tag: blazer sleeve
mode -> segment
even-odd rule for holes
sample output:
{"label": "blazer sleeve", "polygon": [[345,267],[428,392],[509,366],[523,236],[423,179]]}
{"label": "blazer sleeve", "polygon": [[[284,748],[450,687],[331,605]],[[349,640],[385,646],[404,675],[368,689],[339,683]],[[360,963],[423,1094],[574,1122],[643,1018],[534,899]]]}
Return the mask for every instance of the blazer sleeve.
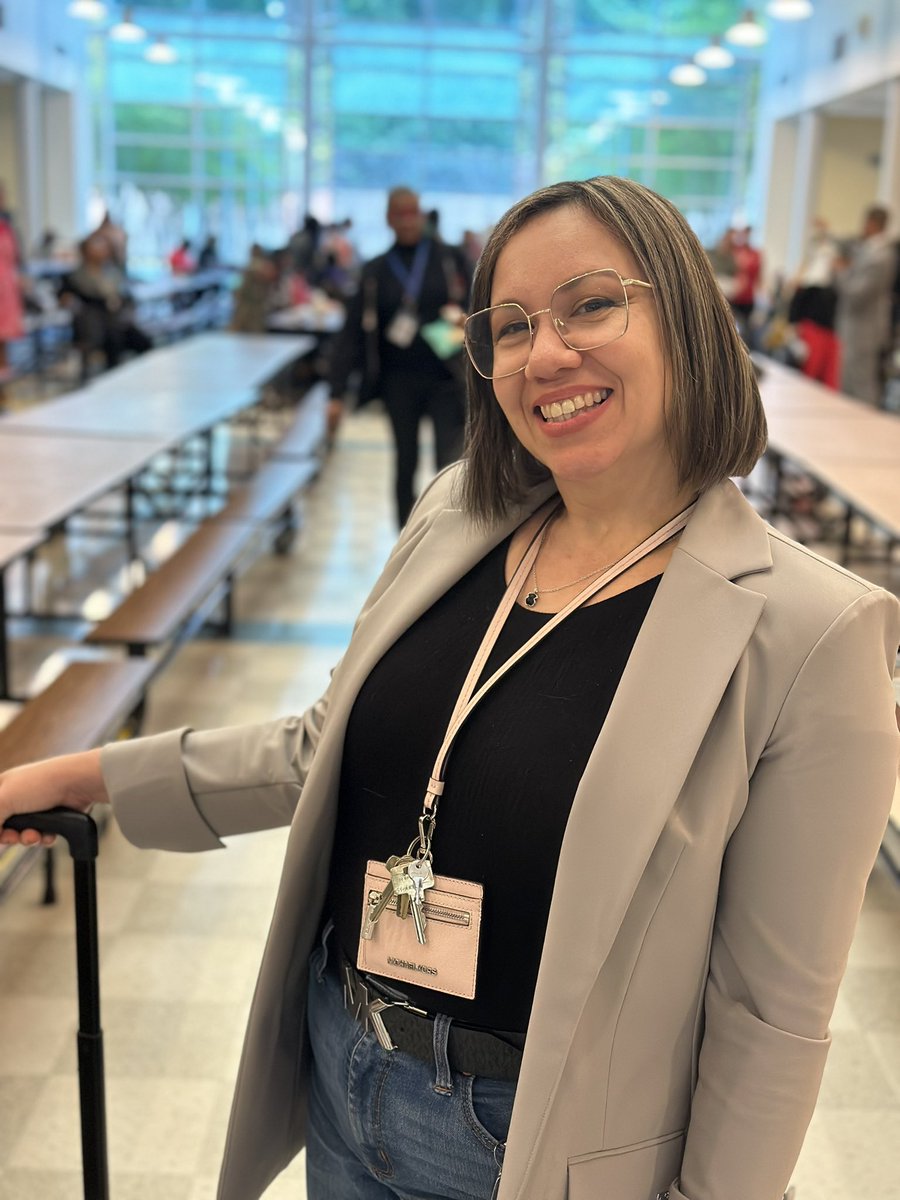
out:
{"label": "blazer sleeve", "polygon": [[266,723],[200,731],[182,728],[130,741],[111,743],[101,750],[101,767],[116,819],[127,839],[139,847],[185,851],[197,851],[222,847],[221,837],[289,825],[320,736],[328,702],[327,694],[303,714]]}
{"label": "blazer sleeve", "polygon": [[705,1028],[680,1180],[669,1192],[673,1200],[778,1200],[789,1183],[816,1101],[829,1045],[828,1026],[870,873],[887,823],[897,772],[898,744],[892,676],[900,629],[896,599],[875,588],[849,605],[818,640],[795,677],[750,782],[749,800],[724,857],[705,1000]]}

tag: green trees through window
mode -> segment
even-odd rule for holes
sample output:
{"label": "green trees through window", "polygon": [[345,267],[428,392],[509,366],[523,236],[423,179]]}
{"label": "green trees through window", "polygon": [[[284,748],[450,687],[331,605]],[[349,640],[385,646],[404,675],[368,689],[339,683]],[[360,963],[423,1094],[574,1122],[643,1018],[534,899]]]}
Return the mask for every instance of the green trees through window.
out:
{"label": "green trees through window", "polygon": [[388,187],[402,181],[421,190],[426,204],[440,208],[444,236],[457,240],[465,228],[484,229],[517,197],[546,181],[613,172],[648,182],[681,206],[704,240],[712,243],[745,200],[757,65],[750,55],[696,89],[677,88],[667,80],[670,67],[686,58],[740,16],[740,0],[447,0],[187,0],[149,0],[139,8],[142,23],[176,49],[178,62],[164,66],[144,61],[144,48],[97,38],[93,72],[98,185],[107,201],[122,208],[135,252],[150,262],[182,237],[217,233],[225,254],[240,262],[251,240],[282,245],[308,210],[324,220],[351,216],[360,249],[369,253],[384,244],[383,196]]}

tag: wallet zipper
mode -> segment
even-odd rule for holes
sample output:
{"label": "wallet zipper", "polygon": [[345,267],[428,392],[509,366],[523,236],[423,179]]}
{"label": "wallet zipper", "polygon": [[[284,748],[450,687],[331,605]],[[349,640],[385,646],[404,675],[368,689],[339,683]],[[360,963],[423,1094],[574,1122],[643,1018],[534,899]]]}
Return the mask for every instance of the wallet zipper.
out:
{"label": "wallet zipper", "polygon": [[[471,913],[446,907],[426,901],[423,905],[423,912],[426,918],[441,923],[456,925],[462,927],[468,927],[471,923]],[[375,889],[371,889],[368,894],[368,900],[370,905],[378,900],[380,893]],[[388,910],[395,912],[397,905],[397,900],[395,896],[388,903]]]}

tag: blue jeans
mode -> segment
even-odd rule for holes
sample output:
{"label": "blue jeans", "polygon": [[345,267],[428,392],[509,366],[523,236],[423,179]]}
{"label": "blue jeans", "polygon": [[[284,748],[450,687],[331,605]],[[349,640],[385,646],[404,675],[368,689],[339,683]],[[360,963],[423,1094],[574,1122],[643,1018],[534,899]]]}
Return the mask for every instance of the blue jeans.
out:
{"label": "blue jeans", "polygon": [[447,1058],[449,1019],[438,1016],[434,1022],[434,1061],[429,1064],[400,1050],[387,1051],[345,1010],[336,970],[327,968],[328,938],[311,956],[308,1013],[309,1030],[313,1053],[307,1144],[307,1188],[309,1200],[491,1200],[498,1182],[516,1087],[515,1083],[461,1074],[450,1069]]}

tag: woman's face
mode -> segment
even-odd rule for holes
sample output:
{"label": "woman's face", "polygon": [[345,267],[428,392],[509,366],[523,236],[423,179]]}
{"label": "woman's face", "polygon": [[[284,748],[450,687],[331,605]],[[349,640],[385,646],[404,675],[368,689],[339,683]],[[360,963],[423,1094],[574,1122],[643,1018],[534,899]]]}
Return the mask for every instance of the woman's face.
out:
{"label": "woman's face", "polygon": [[[556,333],[546,313],[537,317],[532,349],[524,372],[493,381],[494,394],[519,442],[552,473],[558,484],[591,482],[602,477],[626,486],[662,469],[674,482],[675,470],[665,437],[666,369],[658,327],[655,293],[650,289],[631,286],[627,291],[629,304],[628,327],[624,335],[600,348],[580,352],[567,347]],[[512,237],[498,257],[492,284],[491,305],[514,300],[530,314],[547,307],[553,290],[561,283],[591,270],[613,267],[624,278],[645,278],[630,254],[590,215],[578,207],[568,206],[537,216]]]}

